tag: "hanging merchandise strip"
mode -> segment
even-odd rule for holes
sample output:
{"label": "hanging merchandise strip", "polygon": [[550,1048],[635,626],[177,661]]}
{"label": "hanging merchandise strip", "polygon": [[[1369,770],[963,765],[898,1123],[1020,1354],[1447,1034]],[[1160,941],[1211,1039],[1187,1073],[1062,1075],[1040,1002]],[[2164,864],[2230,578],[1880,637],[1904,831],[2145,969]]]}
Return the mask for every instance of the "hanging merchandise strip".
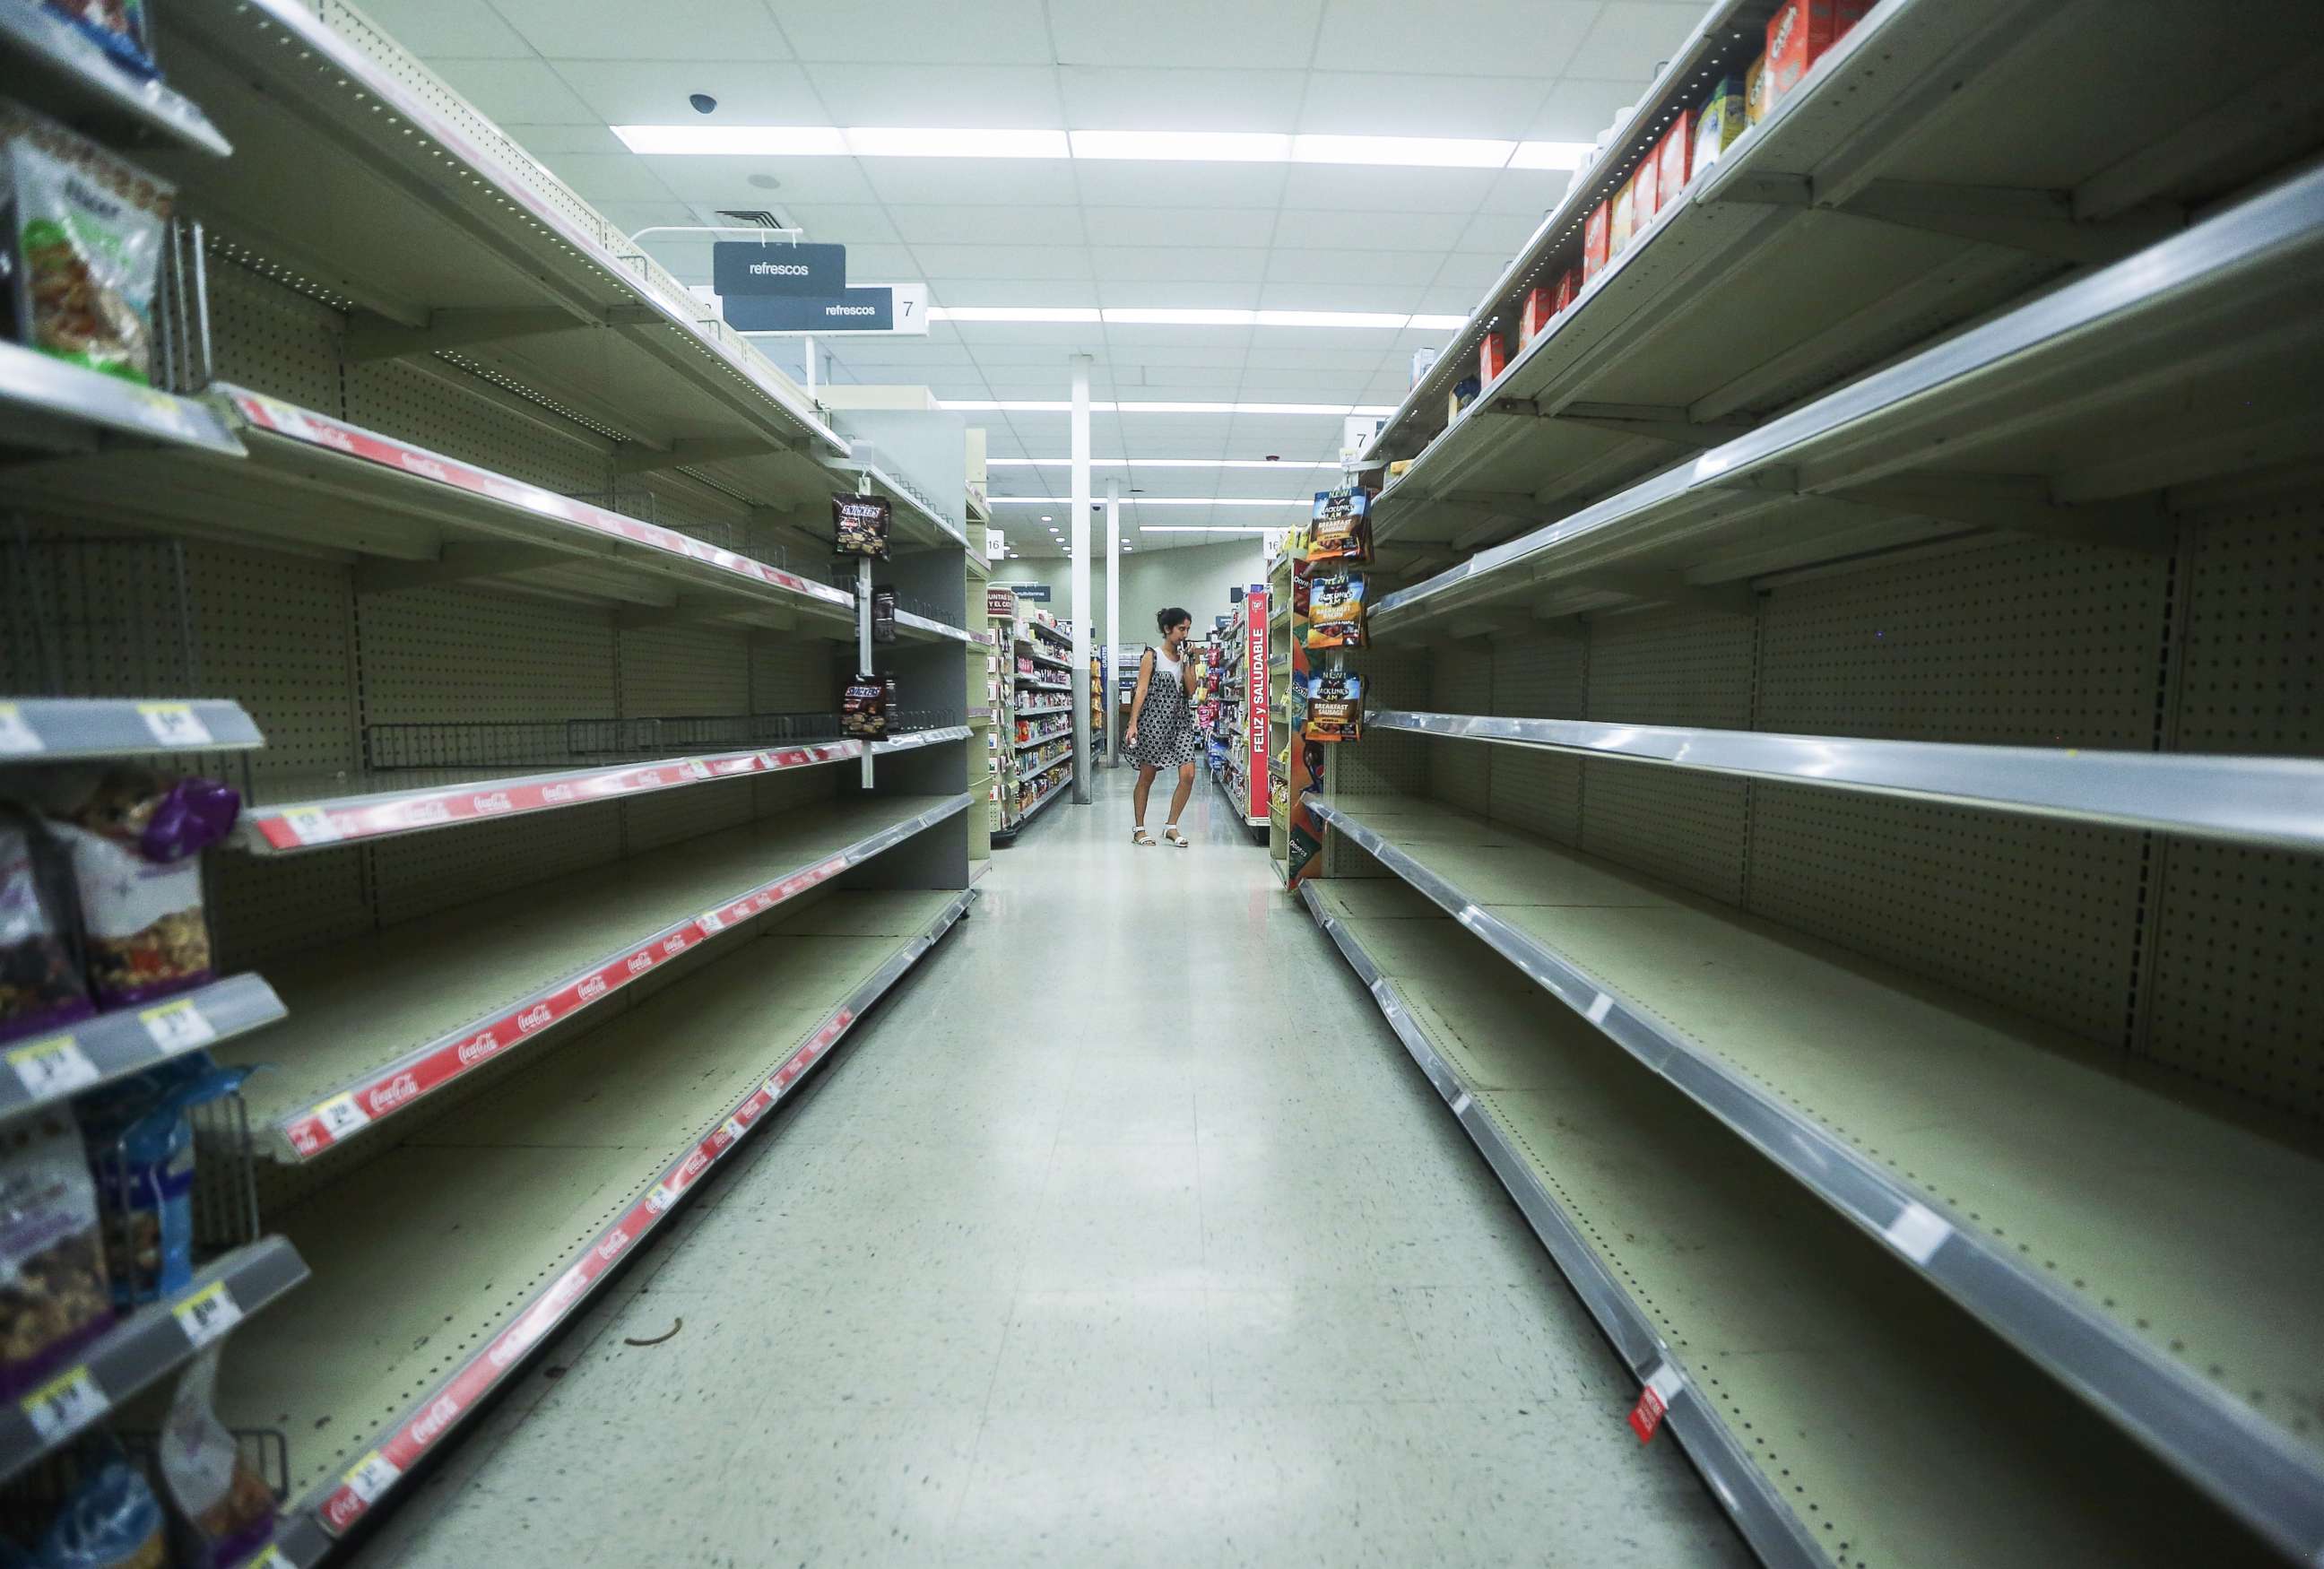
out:
{"label": "hanging merchandise strip", "polygon": [[518,778],[471,781],[466,785],[249,807],[235,832],[241,847],[261,854],[291,852],[568,807],[715,780],[782,771],[854,758],[861,753],[862,743],[848,740],[790,748],[676,758],[607,770],[582,770]]}
{"label": "hanging merchandise strip", "polygon": [[906,838],[965,808],[970,799],[965,794],[846,846],[825,859],[762,882],[708,911],[680,920],[583,970],[546,986],[491,1020],[472,1021],[285,1119],[273,1131],[294,1161],[308,1160],[495,1058],[516,1044],[617,992],[672,958],[882,853]]}
{"label": "hanging merchandise strip", "polygon": [[814,1034],[754,1089],[724,1112],[710,1129],[485,1346],[418,1404],[369,1454],[318,1499],[308,1503],[283,1533],[287,1555],[304,1569],[329,1552],[329,1540],[344,1535],[442,1438],[455,1427],[582,1301],[627,1251],[656,1228],[673,1207],[845,1037],[862,1014],[960,918],[976,895],[963,891],[927,930],[916,937],[825,1019]]}

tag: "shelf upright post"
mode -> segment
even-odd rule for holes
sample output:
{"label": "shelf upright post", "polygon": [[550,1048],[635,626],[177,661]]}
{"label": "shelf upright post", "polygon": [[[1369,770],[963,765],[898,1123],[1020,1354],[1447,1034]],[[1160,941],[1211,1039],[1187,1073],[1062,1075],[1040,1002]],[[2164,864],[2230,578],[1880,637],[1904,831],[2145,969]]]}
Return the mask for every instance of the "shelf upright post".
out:
{"label": "shelf upright post", "polygon": [[[877,676],[872,661],[872,616],[874,588],[871,557],[858,558],[856,591],[857,609],[857,670],[865,676]],[[862,788],[871,789],[874,783],[873,748],[866,744],[859,760]],[[859,474],[857,494],[869,495],[873,492],[869,470]],[[887,720],[892,724],[898,716],[890,714]]]}
{"label": "shelf upright post", "polygon": [[1109,477],[1106,489],[1105,530],[1107,549],[1106,602],[1103,627],[1106,634],[1100,663],[1098,700],[1104,716],[1107,767],[1119,768],[1118,706],[1116,699],[1120,612],[1120,529],[1119,513],[1120,480]]}
{"label": "shelf upright post", "polygon": [[1074,712],[1073,798],[1077,805],[1090,805],[1091,735],[1089,680],[1090,635],[1090,580],[1089,561],[1091,494],[1090,374],[1093,357],[1086,354],[1072,355],[1071,460],[1072,464],[1071,591],[1073,623],[1069,692]]}

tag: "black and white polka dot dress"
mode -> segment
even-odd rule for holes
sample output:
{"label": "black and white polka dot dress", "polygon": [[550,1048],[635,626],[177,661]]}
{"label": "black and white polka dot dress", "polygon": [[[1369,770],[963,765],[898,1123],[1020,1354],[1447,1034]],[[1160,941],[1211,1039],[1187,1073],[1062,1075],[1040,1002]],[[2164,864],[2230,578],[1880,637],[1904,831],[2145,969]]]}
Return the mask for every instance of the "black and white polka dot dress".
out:
{"label": "black and white polka dot dress", "polygon": [[1172,770],[1197,760],[1202,751],[1202,739],[1197,730],[1179,662],[1171,660],[1158,650],[1148,649],[1154,659],[1145,702],[1139,715],[1137,743],[1130,748],[1130,761],[1141,767]]}

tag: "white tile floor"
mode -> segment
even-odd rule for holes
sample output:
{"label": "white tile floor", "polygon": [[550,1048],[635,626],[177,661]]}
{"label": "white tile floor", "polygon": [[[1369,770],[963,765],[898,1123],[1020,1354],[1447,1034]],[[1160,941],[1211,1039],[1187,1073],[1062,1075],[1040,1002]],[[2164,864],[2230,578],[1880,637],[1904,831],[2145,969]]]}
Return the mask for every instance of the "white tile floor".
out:
{"label": "white tile floor", "polygon": [[975,911],[867,1023],[810,1096],[742,1149],[655,1247],[394,1515],[357,1560],[366,1569],[560,1569],[575,1561],[661,1569],[856,1564],[1744,1565],[1750,1558],[1667,1435],[1641,1450],[1621,1419],[1635,1391],[1528,1230],[1339,959],[1204,785],[1186,817],[1194,850],[1130,848],[1124,778],[1102,774],[1098,807],[1058,806],[996,860]]}

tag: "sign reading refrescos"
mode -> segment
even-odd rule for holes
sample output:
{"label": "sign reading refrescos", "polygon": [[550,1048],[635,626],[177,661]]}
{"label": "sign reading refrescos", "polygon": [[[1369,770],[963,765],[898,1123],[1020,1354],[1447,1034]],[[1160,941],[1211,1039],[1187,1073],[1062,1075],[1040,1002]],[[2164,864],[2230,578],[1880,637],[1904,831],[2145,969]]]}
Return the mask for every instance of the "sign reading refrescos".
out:
{"label": "sign reading refrescos", "polygon": [[846,254],[844,245],[823,244],[790,244],[744,240],[715,242],[713,246],[714,287],[721,297],[781,295],[832,298],[846,291]]}
{"label": "sign reading refrescos", "polygon": [[863,333],[927,336],[926,288],[922,283],[850,287],[831,295],[761,295],[719,296],[720,311],[728,325],[742,332],[825,335]]}

